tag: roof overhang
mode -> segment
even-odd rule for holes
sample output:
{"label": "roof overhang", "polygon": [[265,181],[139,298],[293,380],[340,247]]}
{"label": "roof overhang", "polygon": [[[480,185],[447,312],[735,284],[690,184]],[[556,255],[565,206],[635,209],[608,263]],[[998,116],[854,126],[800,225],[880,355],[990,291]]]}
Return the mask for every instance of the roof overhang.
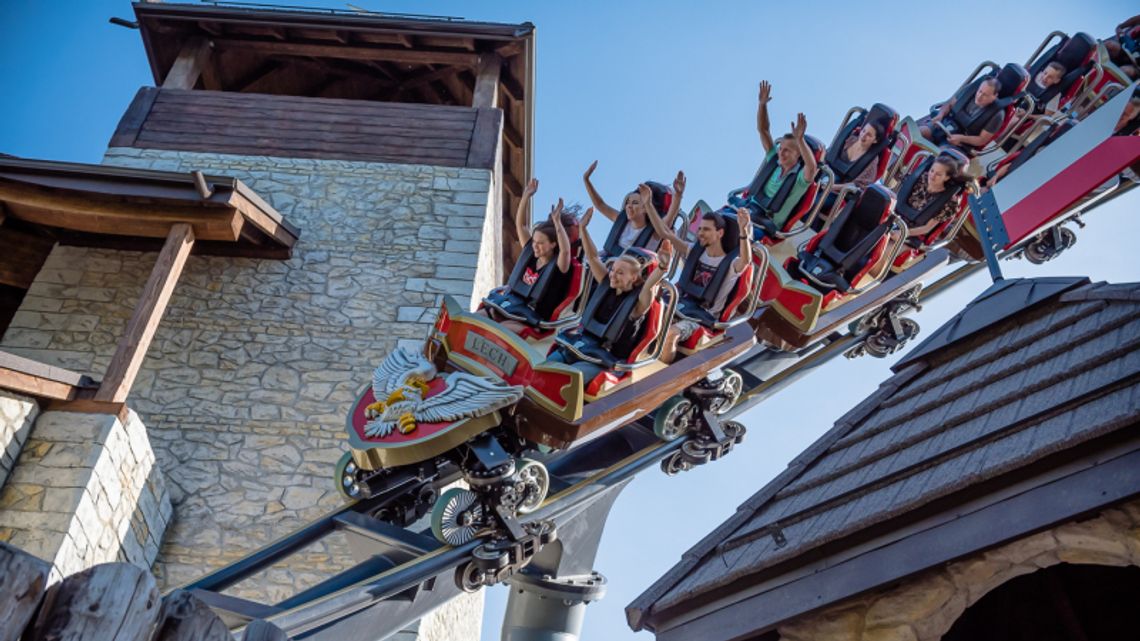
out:
{"label": "roof overhang", "polygon": [[288,258],[300,232],[246,185],[232,177],[187,173],[178,173],[107,166],[3,157],[0,161],[0,210],[6,223],[29,226],[44,231],[64,244],[131,249],[154,249],[160,247],[174,224],[186,223],[192,226],[196,238],[195,253],[275,258]]}

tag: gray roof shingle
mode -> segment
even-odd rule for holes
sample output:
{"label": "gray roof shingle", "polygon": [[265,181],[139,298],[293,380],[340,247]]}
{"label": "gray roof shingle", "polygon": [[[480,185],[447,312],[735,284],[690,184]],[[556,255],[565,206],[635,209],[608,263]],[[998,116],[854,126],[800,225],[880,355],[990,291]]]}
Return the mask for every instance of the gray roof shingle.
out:
{"label": "gray roof shingle", "polygon": [[784,472],[739,507],[735,515],[686,553],[678,564],[626,608],[632,627],[641,628],[647,616],[798,558],[826,544],[867,530],[925,505],[1140,421],[1140,285],[1089,284],[1086,279],[1009,280],[991,288],[894,367],[897,373],[788,466]]}

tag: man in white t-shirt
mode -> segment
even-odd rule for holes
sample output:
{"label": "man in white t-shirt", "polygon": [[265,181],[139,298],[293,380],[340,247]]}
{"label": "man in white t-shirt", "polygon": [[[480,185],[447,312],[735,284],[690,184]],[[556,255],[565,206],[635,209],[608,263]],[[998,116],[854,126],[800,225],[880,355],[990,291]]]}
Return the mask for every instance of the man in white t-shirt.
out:
{"label": "man in white t-shirt", "polygon": [[[684,260],[698,260],[691,272],[690,277],[693,283],[702,287],[710,285],[726,256],[723,239],[726,229],[724,217],[716,212],[708,212],[703,215],[697,231],[697,242],[693,244],[686,243],[664,224],[653,205],[647,208],[648,219],[660,236],[670,241]],[[719,318],[723,312],[729,296],[740,276],[752,260],[751,241],[752,223],[748,208],[738,208],[736,212],[739,232],[739,253],[728,270],[711,304],[700,306],[714,318]],[[670,327],[661,358],[662,362],[671,363],[675,358],[677,342],[688,339],[700,327],[699,323],[686,319],[675,319]],[[642,185],[639,190],[648,191],[649,187]]]}

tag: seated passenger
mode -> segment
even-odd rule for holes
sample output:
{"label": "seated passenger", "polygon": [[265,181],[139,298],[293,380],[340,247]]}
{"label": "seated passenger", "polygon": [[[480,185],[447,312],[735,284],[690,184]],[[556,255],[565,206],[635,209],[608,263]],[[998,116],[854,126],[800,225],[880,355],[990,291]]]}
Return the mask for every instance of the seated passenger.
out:
{"label": "seated passenger", "polygon": [[[757,120],[757,128],[765,154],[761,170],[747,192],[747,198],[731,198],[729,206],[721,210],[721,215],[730,214],[742,207],[749,211],[753,224],[752,228],[753,240],[759,240],[766,235],[774,237],[782,228],[799,204],[815,178],[818,166],[815,154],[805,140],[806,118],[803,113],[799,113],[790,133],[776,140],[772,137],[767,104],[770,100],[771,85],[766,81],[760,81]],[[773,169],[765,175],[764,168],[769,166]],[[769,165],[775,159],[776,165]]]}
{"label": "seated passenger", "polygon": [[1061,97],[1060,93],[1049,90],[1061,83],[1067,71],[1064,65],[1057,61],[1051,61],[1040,71],[1035,75],[1028,88],[1028,92],[1035,100],[1034,113],[1050,116],[1057,113]]}
{"label": "seated passenger", "polygon": [[921,246],[933,230],[953,220],[958,214],[961,202],[959,197],[964,184],[961,173],[965,163],[965,157],[956,158],[949,152],[944,152],[922,164],[904,180],[899,189],[896,211],[908,226],[908,244],[914,247]]}
{"label": "seated passenger", "polygon": [[[595,161],[588,168],[583,177],[586,189],[595,209],[611,221],[613,226],[599,255],[604,259],[615,257],[630,247],[643,247],[655,251],[660,244],[661,238],[656,235],[647,220],[642,196],[636,191],[626,194],[620,212],[607,204],[592,184],[591,177],[599,162]],[[673,193],[660,183],[650,182],[652,203],[660,210],[668,209],[667,223],[670,227],[680,211],[681,195],[684,189],[685,179],[683,173],[679,172],[673,183]]]}
{"label": "seated passenger", "polygon": [[1133,80],[1140,78],[1140,71],[1136,63],[1136,58],[1140,56],[1140,50],[1137,50],[1137,44],[1136,39],[1139,34],[1134,33],[1140,25],[1140,14],[1125,20],[1116,27],[1114,36],[1102,42],[1111,61]]}
{"label": "seated passenger", "polygon": [[[921,134],[936,144],[950,144],[965,150],[982,148],[992,140],[1001,129],[1004,119],[1003,110],[997,100],[1002,87],[1001,82],[995,77],[990,76],[982,80],[974,94],[973,99],[959,107],[957,96],[952,97],[940,107],[936,115],[923,118],[917,121]],[[950,132],[948,136],[944,128]]]}
{"label": "seated passenger", "polygon": [[751,266],[751,212],[742,206],[736,210],[734,225],[719,212],[706,212],[699,224],[696,243],[691,245],[685,242],[665,226],[652,207],[648,212],[651,223],[676,249],[680,257],[686,261],[677,287],[682,293],[678,306],[688,318],[674,321],[669,329],[661,358],[664,363],[671,363],[675,359],[677,344],[688,339],[701,325],[691,318],[704,318],[714,322],[734,312],[725,307],[742,273]]}
{"label": "seated passenger", "polygon": [[[658,257],[651,251],[641,248],[631,248],[607,263],[602,260],[589,234],[587,226],[594,210],[589,209],[580,224],[584,255],[595,283],[579,327],[573,331],[560,334],[556,346],[547,360],[569,364],[583,372],[586,385],[603,371],[613,368],[614,363],[635,361],[650,341],[646,341],[647,321],[656,299],[656,285],[668,272],[658,264]],[[668,241],[661,244],[663,257],[669,253]],[[574,350],[590,359],[580,358]],[[566,343],[575,346],[572,351]]]}
{"label": "seated passenger", "polygon": [[[516,212],[516,233],[524,248],[506,286],[493,291],[476,312],[495,320],[516,334],[521,334],[541,321],[552,321],[555,311],[564,300],[571,287],[573,253],[566,227],[579,225],[573,214],[565,212],[562,199],[551,210],[549,219],[531,229],[527,212],[527,204],[538,188],[538,179],[532,179],[525,187]],[[526,319],[525,322],[509,318],[505,314]]]}
{"label": "seated passenger", "polygon": [[[856,163],[869,153],[873,153],[877,142],[883,140],[885,131],[882,125],[876,122],[871,122],[852,133],[843,144],[842,150],[838,152],[847,163]],[[846,182],[838,182],[831,187],[831,191],[836,192],[850,185],[863,189],[877,179],[878,165],[872,158],[870,162],[863,163],[861,171]]]}

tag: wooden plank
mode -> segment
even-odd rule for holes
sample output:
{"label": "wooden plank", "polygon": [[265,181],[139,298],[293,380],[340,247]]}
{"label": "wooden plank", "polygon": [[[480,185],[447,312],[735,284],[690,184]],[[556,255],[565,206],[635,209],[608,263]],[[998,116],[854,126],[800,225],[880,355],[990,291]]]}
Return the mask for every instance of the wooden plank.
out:
{"label": "wooden plank", "polygon": [[263,109],[291,112],[318,113],[348,117],[354,116],[369,118],[411,118],[419,120],[431,120],[472,121],[475,112],[467,106],[428,105],[409,103],[382,103],[348,99],[283,96],[275,96],[264,94],[252,94],[196,91],[192,92],[179,92],[174,96],[163,90],[156,101],[155,109],[170,111],[172,104],[182,108],[207,106],[249,110]]}
{"label": "wooden plank", "polygon": [[[423,145],[412,143],[407,147],[397,144],[378,147],[372,140],[365,139],[354,144],[328,139],[315,139],[311,140],[276,138],[270,135],[260,136],[235,136],[149,133],[144,131],[136,143],[135,147],[147,147],[154,143],[167,143],[173,145],[184,143],[216,148],[219,153],[238,153],[243,155],[290,155],[296,151],[318,152],[324,157],[336,157],[343,152],[351,152],[367,158],[385,152],[399,156],[412,155],[422,158],[446,160],[464,160],[468,155],[468,150],[462,146],[452,148]],[[275,154],[267,153],[271,150],[278,150]]]}
{"label": "wooden plank", "polygon": [[240,155],[258,155],[297,158],[345,160],[356,160],[370,162],[383,162],[399,164],[424,164],[451,167],[465,167],[466,156],[462,154],[453,157],[427,156],[411,152],[404,153],[390,150],[378,150],[372,153],[363,153],[341,150],[333,152],[320,150],[284,149],[273,147],[261,147],[254,149],[238,147],[221,147],[217,145],[185,142],[149,142],[145,144],[136,143],[135,148],[163,149],[181,151],[198,151],[218,153],[230,153]]}
{"label": "wooden plank", "polygon": [[73,385],[37,376],[16,370],[0,367],[0,388],[20,394],[42,399],[68,400],[74,398],[77,390]]}
{"label": "wooden plank", "polygon": [[275,625],[260,619],[251,622],[245,629],[242,639],[245,641],[289,641],[290,637],[285,632]]}
{"label": "wooden plank", "polygon": [[441,81],[448,91],[459,98],[461,104],[471,104],[473,97],[473,89],[468,84],[463,81],[458,73],[453,74],[442,77]]}
{"label": "wooden plank", "polygon": [[26,638],[31,641],[146,641],[160,611],[160,597],[153,576],[148,572],[125,563],[112,563],[99,565],[66,578],[49,590],[36,621]]}
{"label": "wooden plank", "polygon": [[441,149],[467,150],[472,129],[452,130],[434,136],[420,135],[430,133],[434,130],[390,129],[384,132],[362,132],[349,127],[323,126],[311,126],[305,122],[290,123],[289,128],[281,127],[281,122],[229,119],[222,124],[213,126],[208,129],[183,121],[164,121],[160,123],[149,123],[140,138],[160,139],[164,135],[191,136],[204,140],[220,137],[229,140],[268,138],[273,140],[303,143],[322,143],[334,146],[370,145],[413,146]]}
{"label": "wooden plank", "polygon": [[0,351],[0,368],[20,372],[37,377],[73,386],[85,386],[90,384],[91,380],[88,376],[66,369],[43,363],[4,351]]}
{"label": "wooden plank", "polygon": [[501,73],[500,81],[504,90],[511,99],[515,101],[521,102],[525,100],[525,91],[522,84],[515,78],[509,67]]}
{"label": "wooden plank", "polygon": [[189,224],[178,224],[171,227],[167,240],[154,266],[123,337],[120,342],[95,399],[99,401],[124,402],[128,395],[183,268],[195,240],[194,231]]}
{"label": "wooden plank", "polygon": [[466,160],[466,166],[496,170],[496,163],[501,142],[503,112],[497,108],[480,108],[478,114],[475,127],[472,135],[471,144]]}
{"label": "wooden plank", "polygon": [[152,637],[153,641],[232,641],[232,636],[222,619],[208,606],[189,592],[181,590],[176,590],[164,597],[158,625]]}
{"label": "wooden plank", "polygon": [[475,113],[462,119],[417,118],[412,115],[377,113],[372,116],[349,114],[334,114],[319,112],[302,112],[285,108],[279,109],[251,108],[247,109],[207,105],[196,105],[176,108],[158,107],[151,113],[143,129],[167,129],[179,126],[193,125],[203,130],[210,130],[218,126],[221,121],[248,126],[258,125],[263,127],[306,126],[312,129],[333,131],[341,133],[362,132],[390,133],[395,129],[415,130],[418,136],[436,133],[436,137],[447,137],[459,132],[469,133],[474,125]]}
{"label": "wooden plank", "polygon": [[51,564],[6,543],[0,541],[0,575],[3,579],[0,583],[0,623],[0,641],[18,641],[35,614],[44,596],[51,567]]}
{"label": "wooden plank", "polygon": [[143,87],[138,90],[135,97],[120,121],[108,145],[110,147],[128,147],[132,145],[155,102],[160,90],[154,87]]}
{"label": "wooden plank", "polygon": [[241,216],[236,210],[156,203],[116,202],[94,199],[83,193],[58,193],[0,182],[0,198],[8,202],[13,217],[46,227],[91,233],[165,238],[172,224],[188,223],[193,225],[196,235],[204,239],[236,241],[241,227]]}
{"label": "wooden plank", "polygon": [[503,133],[506,141],[514,147],[522,150],[524,142],[521,134],[511,123],[509,119],[504,119]]}
{"label": "wooden plank", "polygon": [[476,53],[438,50],[316,44],[309,43],[252,41],[228,38],[217,38],[214,43],[218,48],[247,50],[272,55],[289,55],[361,60],[386,61],[407,64],[441,64],[471,66],[476,66],[478,57]]}
{"label": "wooden plank", "polygon": [[71,412],[89,414],[103,414],[117,417],[121,423],[126,424],[129,416],[129,407],[124,402],[113,402],[99,401],[88,398],[79,398],[72,400],[55,401],[48,404],[47,409],[51,411]]}
{"label": "wooden plank", "polygon": [[193,89],[202,73],[203,68],[207,64],[211,49],[211,45],[208,40],[200,36],[187,39],[163,82],[162,88],[179,89]]}
{"label": "wooden plank", "polygon": [[498,107],[498,97],[499,81],[502,68],[502,59],[495,53],[480,56],[476,77],[474,92],[471,106],[475,108],[491,108]]}

